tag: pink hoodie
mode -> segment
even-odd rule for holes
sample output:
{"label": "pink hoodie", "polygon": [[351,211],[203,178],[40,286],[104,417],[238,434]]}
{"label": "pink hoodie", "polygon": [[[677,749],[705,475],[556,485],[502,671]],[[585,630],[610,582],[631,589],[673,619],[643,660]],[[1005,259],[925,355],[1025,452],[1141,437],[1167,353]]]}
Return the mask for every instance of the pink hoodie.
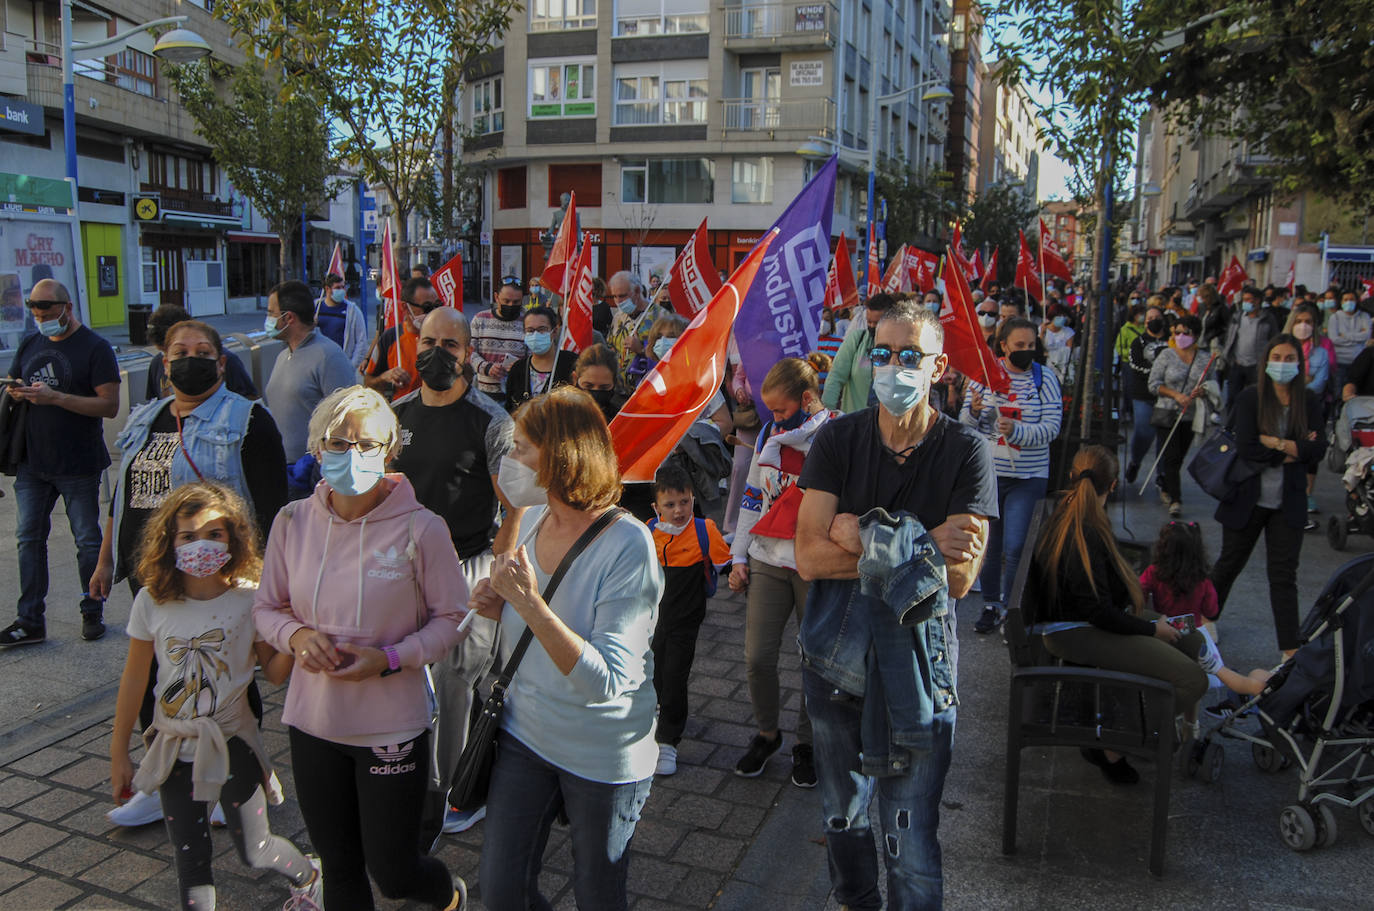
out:
{"label": "pink hoodie", "polygon": [[466,613],[468,590],[444,520],[419,505],[410,482],[401,474],[389,474],[383,482],[391,487],[390,495],[368,514],[347,523],[328,506],[329,487],[321,482],[311,497],[285,506],[273,522],[253,611],[257,631],[277,650],[288,654],[290,636],[305,626],[321,631],[336,641],[376,647],[395,646],[403,670],[397,674],[351,682],[305,671],[298,663],[291,673],[282,721],[321,739],[362,737],[430,727],[431,717],[422,667],[443,657],[463,638],[456,627]]}

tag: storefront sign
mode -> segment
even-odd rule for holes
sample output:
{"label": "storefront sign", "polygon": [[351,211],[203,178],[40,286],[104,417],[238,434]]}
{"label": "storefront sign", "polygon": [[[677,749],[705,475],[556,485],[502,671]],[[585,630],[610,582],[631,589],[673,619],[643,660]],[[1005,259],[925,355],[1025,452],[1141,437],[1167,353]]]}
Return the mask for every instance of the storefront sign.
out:
{"label": "storefront sign", "polygon": [[154,196],[135,197],[134,204],[134,213],[137,220],[147,222],[158,220],[161,214],[159,198]]}
{"label": "storefront sign", "polygon": [[1190,235],[1178,235],[1170,234],[1164,237],[1164,250],[1185,253],[1192,253],[1195,243],[1195,238]]}
{"label": "storefront sign", "polygon": [[45,134],[44,111],[42,106],[24,101],[8,98],[0,100],[0,129],[32,135],[41,136]]}
{"label": "storefront sign", "polygon": [[824,82],[824,62],[820,60],[810,60],[806,61],[793,61],[790,65],[790,86],[795,87],[823,86]]}

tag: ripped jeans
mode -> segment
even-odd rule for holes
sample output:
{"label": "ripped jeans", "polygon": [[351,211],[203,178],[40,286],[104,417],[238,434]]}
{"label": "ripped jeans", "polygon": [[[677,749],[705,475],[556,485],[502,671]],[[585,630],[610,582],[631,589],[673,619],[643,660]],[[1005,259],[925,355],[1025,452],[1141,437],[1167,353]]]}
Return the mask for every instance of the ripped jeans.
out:
{"label": "ripped jeans", "polygon": [[940,799],[950,762],[956,711],[953,706],[934,715],[932,752],[917,758],[902,776],[873,778],[860,774],[862,699],[845,694],[810,669],[803,669],[803,688],[813,727],[815,756],[831,880],[836,902],[855,911],[882,908],[869,806],[876,790],[887,873],[888,908],[894,911],[942,908],[943,896],[941,855],[937,835]]}

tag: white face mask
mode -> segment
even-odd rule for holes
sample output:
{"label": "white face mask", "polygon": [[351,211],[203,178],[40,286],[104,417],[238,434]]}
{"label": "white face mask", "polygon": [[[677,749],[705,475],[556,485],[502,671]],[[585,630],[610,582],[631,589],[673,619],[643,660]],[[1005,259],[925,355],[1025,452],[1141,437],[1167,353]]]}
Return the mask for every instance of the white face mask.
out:
{"label": "white face mask", "polygon": [[1294,324],[1292,328],[1292,334],[1297,338],[1301,340],[1306,340],[1312,337],[1314,328],[1311,323],[1302,322]]}
{"label": "white face mask", "polygon": [[535,470],[508,455],[502,457],[497,478],[499,488],[513,507],[519,508],[546,505],[548,498],[547,491],[538,484]]}
{"label": "white face mask", "polygon": [[665,521],[660,518],[656,524],[656,530],[660,531],[670,536],[676,536],[681,534],[686,531],[687,525],[673,525]]}

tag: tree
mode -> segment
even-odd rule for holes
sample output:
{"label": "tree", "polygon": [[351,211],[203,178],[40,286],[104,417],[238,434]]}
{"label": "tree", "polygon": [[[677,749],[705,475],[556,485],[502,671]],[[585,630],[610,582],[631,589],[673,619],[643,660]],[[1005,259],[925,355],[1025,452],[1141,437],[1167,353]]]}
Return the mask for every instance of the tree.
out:
{"label": "tree", "polygon": [[1027,196],[1024,187],[1015,182],[998,182],[988,186],[982,195],[972,201],[965,214],[963,233],[964,242],[970,250],[986,248],[999,250],[997,280],[1005,287],[1009,287],[1014,277],[1019,240],[1018,232],[1031,226],[1039,210],[1035,201]]}
{"label": "tree", "polygon": [[922,241],[930,245],[942,241],[949,226],[962,215],[965,201],[947,172],[926,171],[916,172],[905,162],[883,156],[875,178],[875,193],[887,203],[885,227],[890,253],[901,243],[914,243]]}
{"label": "tree", "polygon": [[214,158],[237,190],[253,203],[280,239],[279,278],[286,279],[293,237],[305,211],[317,209],[333,195],[332,177],[337,173],[337,162],[330,152],[327,131],[319,103],[307,93],[287,87],[256,58],[251,56],[236,68],[215,60],[166,67],[183,105],[197,122],[197,132],[210,144]]}
{"label": "tree", "polygon": [[224,0],[216,10],[240,36],[247,50],[280,64],[296,83],[321,100],[327,113],[341,127],[340,155],[359,166],[368,182],[385,190],[398,216],[398,263],[409,262],[408,219],[422,197],[432,195],[430,176],[435,169],[435,148],[445,116],[452,114],[454,96],[465,64],[490,47],[492,40],[507,31],[517,0],[475,0],[460,2],[421,0]]}

